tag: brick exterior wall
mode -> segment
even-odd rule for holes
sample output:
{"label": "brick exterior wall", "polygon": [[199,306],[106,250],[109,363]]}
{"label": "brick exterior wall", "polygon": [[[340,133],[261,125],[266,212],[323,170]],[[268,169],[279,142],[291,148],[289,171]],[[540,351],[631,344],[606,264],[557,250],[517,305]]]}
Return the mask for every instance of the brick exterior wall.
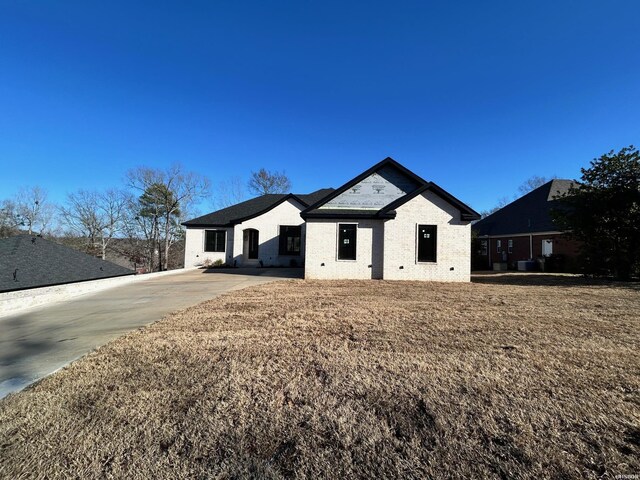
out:
{"label": "brick exterior wall", "polygon": [[[307,221],[307,232],[305,274],[305,279],[361,279],[382,278],[382,264],[384,252],[383,244],[384,238],[384,225],[382,220],[348,220],[340,221],[315,219]],[[356,260],[337,260],[338,228],[339,223],[358,223],[356,246]]]}
{"label": "brick exterior wall", "polygon": [[[533,234],[530,239],[530,235],[514,236],[507,236],[493,237],[489,239],[479,239],[488,241],[488,251],[486,256],[478,257],[482,259],[478,264],[478,268],[482,268],[491,269],[494,262],[501,262],[505,261],[509,264],[510,268],[515,268],[518,261],[523,260],[536,259],[542,256],[542,242],[545,240],[552,240],[552,251],[554,255],[563,255],[569,262],[565,262],[567,271],[575,270],[575,261],[579,251],[580,243],[567,237],[561,233],[547,233],[545,234]],[[508,249],[508,243],[510,239],[513,243],[513,247],[510,253]],[[498,248],[497,243],[499,239],[502,245]]]}
{"label": "brick exterior wall", "polygon": [[[385,223],[385,234],[384,238],[385,252],[383,278],[389,280],[420,280],[468,282],[470,278],[470,222],[460,221],[460,211],[430,191],[426,191],[398,208],[396,218]],[[437,225],[437,255],[435,263],[421,263],[417,261],[417,228],[418,224]]]}
{"label": "brick exterior wall", "polygon": [[[261,260],[265,266],[290,266],[292,258],[299,265],[304,265],[305,239],[305,229],[304,222],[299,215],[304,206],[292,200],[288,200],[262,215],[225,229],[227,233],[226,247],[225,252],[204,252],[205,230],[222,230],[222,228],[187,228],[185,243],[185,267],[201,265],[208,259],[212,262],[219,259],[230,265],[243,266],[257,266]],[[295,226],[302,225],[301,255],[279,255],[279,229],[281,225]],[[243,253],[243,232],[247,229],[256,229],[259,233],[259,246],[258,259],[254,260],[245,259]]]}
{"label": "brick exterior wall", "polygon": [[[436,195],[428,191],[397,208],[397,217],[392,220],[358,220],[337,222],[333,220],[308,220],[307,225],[307,237],[305,279],[356,279],[379,278],[392,280],[470,281],[470,223],[461,221],[459,211]],[[417,261],[417,228],[419,224],[437,225],[437,263],[421,263]],[[356,261],[349,261],[337,259],[338,223],[358,223]]]}

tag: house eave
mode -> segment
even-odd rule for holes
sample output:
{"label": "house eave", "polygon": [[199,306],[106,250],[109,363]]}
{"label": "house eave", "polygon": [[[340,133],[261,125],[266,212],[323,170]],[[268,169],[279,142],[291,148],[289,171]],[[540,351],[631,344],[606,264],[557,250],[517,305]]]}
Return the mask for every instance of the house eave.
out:
{"label": "house eave", "polygon": [[343,220],[352,219],[370,219],[374,220],[381,219],[385,220],[389,219],[393,219],[397,216],[395,211],[388,212],[382,213],[377,212],[373,214],[357,213],[347,213],[343,214],[339,213],[323,213],[319,212],[313,213],[301,213],[301,217],[305,220],[310,219],[345,219]]}
{"label": "house eave", "polygon": [[533,235],[537,236],[540,235],[560,235],[565,234],[568,232],[556,231],[532,231],[530,232],[511,233],[499,234],[490,234],[478,235],[478,238],[485,239],[497,238],[512,237],[527,237]]}

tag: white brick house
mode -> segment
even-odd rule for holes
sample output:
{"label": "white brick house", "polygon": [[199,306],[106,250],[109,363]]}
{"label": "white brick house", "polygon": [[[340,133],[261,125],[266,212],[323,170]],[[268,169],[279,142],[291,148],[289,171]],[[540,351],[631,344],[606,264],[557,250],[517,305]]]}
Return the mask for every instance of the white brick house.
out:
{"label": "white brick house", "polygon": [[305,265],[305,279],[362,279],[470,281],[470,222],[480,217],[475,211],[431,182],[425,181],[389,157],[336,190],[326,189],[307,195],[265,195],[187,222],[185,266],[202,264],[207,259],[213,262],[217,259],[234,266],[257,265]]}
{"label": "white brick house", "polygon": [[310,203],[330,193],[333,189],[323,189],[308,195],[280,194],[264,195],[183,223],[186,227],[185,252],[185,267],[197,266],[218,261],[229,266],[303,266],[305,257],[305,223],[300,214]]}

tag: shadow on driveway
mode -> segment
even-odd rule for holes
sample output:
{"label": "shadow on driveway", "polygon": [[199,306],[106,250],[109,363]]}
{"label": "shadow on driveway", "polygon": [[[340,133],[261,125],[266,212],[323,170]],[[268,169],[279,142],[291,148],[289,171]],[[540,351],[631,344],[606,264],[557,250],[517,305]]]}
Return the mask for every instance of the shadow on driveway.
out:
{"label": "shadow on driveway", "polygon": [[208,273],[234,275],[257,276],[273,277],[276,278],[283,278],[300,279],[304,278],[304,267],[298,267],[295,268],[265,267],[260,268],[256,267],[239,267],[235,268],[225,267],[223,268],[216,268],[202,269],[202,273],[209,274]]}

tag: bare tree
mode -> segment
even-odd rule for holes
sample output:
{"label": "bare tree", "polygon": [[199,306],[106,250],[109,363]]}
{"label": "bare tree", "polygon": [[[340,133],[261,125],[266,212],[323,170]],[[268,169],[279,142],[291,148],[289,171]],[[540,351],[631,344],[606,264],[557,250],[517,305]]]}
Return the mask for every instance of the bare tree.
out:
{"label": "bare tree", "polygon": [[252,172],[248,185],[249,191],[255,195],[260,195],[278,193],[287,193],[291,191],[292,185],[290,179],[286,176],[285,172],[271,172],[263,168],[262,168],[257,172]]}
{"label": "bare tree", "polygon": [[108,246],[112,239],[124,230],[125,208],[128,201],[127,194],[121,191],[111,189],[104,192],[89,191],[83,190],[68,195],[66,204],[60,210],[63,223],[75,234],[87,239],[90,253],[100,252],[100,256],[105,259]]}
{"label": "bare tree", "polygon": [[217,186],[214,196],[214,202],[215,208],[220,209],[242,202],[246,197],[246,190],[243,182],[241,178],[236,176],[224,181],[220,181]]}
{"label": "bare tree", "polygon": [[534,175],[521,184],[518,188],[518,191],[521,196],[539,187],[552,180],[557,178],[557,176],[548,177],[542,177]]}
{"label": "bare tree", "polygon": [[55,206],[47,201],[47,194],[45,190],[38,186],[21,188],[15,196],[13,200],[5,200],[2,205],[1,223],[16,234],[21,227],[25,228],[30,235],[36,233],[43,234],[48,233],[54,221],[56,211]]}
{"label": "bare tree", "polygon": [[180,223],[189,213],[198,201],[209,196],[210,192],[210,181],[205,177],[192,172],[185,172],[179,164],[175,164],[165,170],[142,167],[131,170],[127,173],[127,184],[138,194],[138,214],[134,218],[139,228],[143,230],[148,240],[164,244],[158,250],[158,254],[164,256],[159,263],[159,269],[166,269],[168,264],[169,252],[170,247],[182,234]]}
{"label": "bare tree", "polygon": [[499,198],[495,206],[491,209],[480,212],[481,216],[481,218],[484,218],[499,210],[510,203],[510,201],[508,197],[504,196],[500,198]]}
{"label": "bare tree", "polygon": [[5,238],[19,233],[19,226],[20,222],[16,215],[16,210],[15,203],[11,200],[5,199],[0,205],[0,238]]}

